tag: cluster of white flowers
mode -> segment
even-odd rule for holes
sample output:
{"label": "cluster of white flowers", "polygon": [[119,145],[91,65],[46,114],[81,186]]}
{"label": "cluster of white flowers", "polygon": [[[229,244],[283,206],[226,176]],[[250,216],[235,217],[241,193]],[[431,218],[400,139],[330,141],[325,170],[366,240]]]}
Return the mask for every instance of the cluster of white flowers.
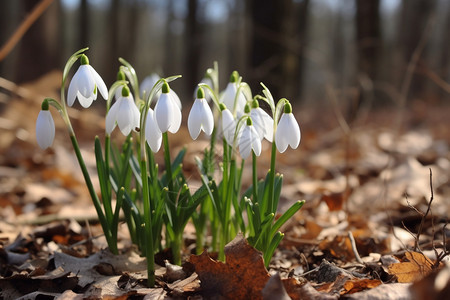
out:
{"label": "cluster of white flowers", "polygon": [[[294,149],[298,147],[301,135],[299,126],[293,114],[291,105],[287,102],[284,108],[284,113],[281,117],[279,124],[275,123],[272,117],[259,107],[258,100],[246,99],[243,92],[239,90],[237,83],[237,73],[233,72],[230,81],[219,99],[220,113],[220,120],[217,124],[225,140],[229,145],[238,146],[242,158],[246,158],[253,152],[258,157],[261,153],[263,139],[273,143],[274,137],[278,151],[282,153],[290,146]],[[176,133],[180,128],[182,119],[181,108],[181,101],[175,92],[171,90],[167,82],[163,82],[161,91],[157,96],[157,101],[153,111],[149,106],[146,118],[145,137],[152,151],[157,152],[161,148],[162,134],[166,132]],[[72,107],[77,97],[82,107],[86,108],[90,106],[100,93],[104,99],[108,99],[108,90],[104,82],[97,72],[90,66],[87,57],[83,54],[80,59],[81,64],[71,81],[68,89],[67,104]],[[128,87],[124,86],[115,94],[116,100],[107,114],[105,128],[108,135],[112,132],[117,125],[122,133],[126,136],[133,130],[138,130],[140,125],[140,112]],[[215,125],[212,111],[208,104],[208,100],[203,89],[199,87],[196,92],[196,98],[190,111],[187,124],[190,135],[195,140],[203,130],[209,137],[212,133]],[[36,135],[39,146],[44,149],[51,146],[55,133],[55,126],[48,108],[48,102],[44,101],[36,122]],[[152,75],[142,82],[140,91],[142,95],[149,93],[153,86],[160,78],[156,75]],[[205,82],[212,84],[210,80]]]}
{"label": "cluster of white flowers", "polygon": [[[293,114],[291,105],[287,102],[285,105],[284,112],[277,126],[272,117],[260,107],[258,101],[255,99],[247,101],[243,93],[238,88],[236,74],[233,73],[226,88],[222,93],[220,98],[221,122],[218,124],[221,129],[221,133],[228,144],[238,146],[241,157],[245,159],[253,152],[258,157],[261,153],[263,139],[273,143],[274,135],[274,128],[276,128],[275,137],[275,141],[278,151],[282,154],[289,146],[295,150],[300,143],[301,135],[299,126]],[[202,129],[208,136],[212,132],[214,124],[213,115],[205,99],[201,87],[190,112],[188,122],[188,128],[192,138],[196,139]],[[245,125],[239,125],[239,120],[245,121]]]}

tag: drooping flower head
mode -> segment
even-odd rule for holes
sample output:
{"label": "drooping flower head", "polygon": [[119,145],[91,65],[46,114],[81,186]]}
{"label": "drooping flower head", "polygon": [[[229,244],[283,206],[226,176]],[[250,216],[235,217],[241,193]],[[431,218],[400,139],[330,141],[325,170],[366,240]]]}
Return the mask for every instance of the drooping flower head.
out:
{"label": "drooping flower head", "polygon": [[292,112],[292,108],[291,103],[287,102],[284,107],[284,113],[281,117],[276,130],[275,136],[275,140],[276,146],[279,152],[282,153],[286,150],[288,146],[294,149],[298,147],[301,138],[301,134],[299,126]]}
{"label": "drooping flower head", "polygon": [[55,135],[55,126],[54,121],[51,114],[49,110],[49,104],[47,98],[42,103],[41,110],[38,115],[36,123],[36,137],[38,145],[43,149],[45,149],[51,146],[53,142]]}
{"label": "drooping flower head", "polygon": [[106,117],[106,123],[105,127],[108,134],[112,133],[117,123],[122,134],[126,136],[130,134],[131,130],[134,130],[140,126],[140,113],[135,103],[132,95],[131,95],[128,87],[124,86],[121,90],[121,95],[112,106],[108,113]]}
{"label": "drooping flower head", "polygon": [[162,134],[157,124],[154,111],[150,108],[149,107],[147,114],[145,128],[145,137],[148,144],[153,152],[158,152],[161,146],[162,140]]}
{"label": "drooping flower head", "polygon": [[162,93],[159,98],[154,111],[157,124],[161,132],[163,133],[168,131],[172,133],[176,133],[179,129],[181,124],[182,115],[181,114],[181,110],[177,102],[177,97],[170,93],[170,89],[168,83],[164,82],[162,89]]}
{"label": "drooping flower head", "polygon": [[223,92],[221,96],[219,101],[224,104],[234,113],[239,117],[242,115],[246,101],[245,97],[241,91],[238,96],[237,94],[238,90],[237,83],[239,75],[235,70],[230,77],[230,80],[226,88]]}
{"label": "drooping flower head", "polygon": [[243,130],[239,142],[239,151],[242,158],[246,159],[250,154],[252,150],[257,157],[261,154],[261,141],[257,132],[254,126],[253,126],[251,117],[248,117],[246,121],[246,125]]}
{"label": "drooping flower head", "polygon": [[220,103],[221,117],[221,131],[223,136],[228,144],[232,146],[234,143],[236,131],[236,127],[237,123],[233,115],[229,109],[228,109],[224,103]]}
{"label": "drooping flower head", "polygon": [[214,122],[213,115],[211,109],[208,104],[203,90],[200,86],[197,91],[197,96],[191,109],[188,118],[188,129],[191,136],[194,141],[198,137],[202,129],[208,136],[211,135],[214,127]]}
{"label": "drooping flower head", "polygon": [[72,106],[77,97],[79,101],[84,108],[88,108],[92,103],[96,99],[99,91],[104,99],[108,99],[108,90],[104,82],[100,76],[93,67],[89,65],[89,61],[86,55],[82,54],[80,58],[80,62],[81,64],[72,79],[69,85],[67,100],[68,106]]}
{"label": "drooping flower head", "polygon": [[262,139],[265,138],[270,142],[274,141],[273,140],[273,129],[274,123],[272,118],[261,108],[259,106],[258,100],[254,99],[251,104],[250,118],[251,117],[255,128],[258,133],[260,140],[264,140]]}

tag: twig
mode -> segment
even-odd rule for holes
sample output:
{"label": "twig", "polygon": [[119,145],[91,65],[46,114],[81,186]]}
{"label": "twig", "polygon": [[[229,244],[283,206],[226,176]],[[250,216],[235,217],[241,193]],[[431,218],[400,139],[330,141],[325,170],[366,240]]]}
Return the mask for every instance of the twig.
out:
{"label": "twig", "polygon": [[421,221],[416,237],[414,249],[415,250],[419,249],[420,251],[419,243],[420,235],[422,234],[425,221],[425,220],[431,209],[432,202],[434,198],[434,195],[432,181],[432,172],[431,168],[429,169],[430,173],[430,189],[431,193],[430,200],[428,204],[427,210],[423,216],[422,217]]}
{"label": "twig", "polygon": [[348,237],[351,243],[352,250],[358,263],[365,265],[364,261],[361,258],[359,254],[357,249],[355,240],[351,231],[348,231]]}
{"label": "twig", "polygon": [[20,25],[13,34],[3,46],[0,50],[0,62],[11,52],[14,47],[31,26],[42,14],[53,1],[54,0],[43,0],[38,4],[36,5],[31,13],[24,19]]}

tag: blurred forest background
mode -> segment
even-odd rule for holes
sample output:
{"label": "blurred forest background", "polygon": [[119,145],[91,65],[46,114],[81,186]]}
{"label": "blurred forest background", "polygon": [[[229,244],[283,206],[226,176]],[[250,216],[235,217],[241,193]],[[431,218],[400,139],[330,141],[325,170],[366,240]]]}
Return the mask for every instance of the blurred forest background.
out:
{"label": "blurred forest background", "polygon": [[[305,104],[322,104],[332,90],[337,99],[344,98],[351,103],[394,104],[402,97],[412,100],[421,100],[431,103],[442,103],[449,100],[450,90],[450,0],[440,0],[219,0],[54,0],[48,8],[10,53],[0,63],[0,76],[18,84],[35,79],[54,69],[62,70],[65,62],[72,53],[83,47],[90,47],[88,55],[92,64],[109,85],[114,81],[119,64],[117,57],[123,57],[134,65],[141,81],[148,75],[155,72],[162,76],[182,74],[183,78],[176,82],[176,90],[186,102],[192,99],[192,90],[215,60],[219,62],[221,89],[225,86],[231,72],[236,69],[251,86],[255,94],[260,92],[259,82],[265,82],[277,99],[283,97]],[[24,19],[40,1],[36,0],[0,1],[0,45],[5,43]]]}

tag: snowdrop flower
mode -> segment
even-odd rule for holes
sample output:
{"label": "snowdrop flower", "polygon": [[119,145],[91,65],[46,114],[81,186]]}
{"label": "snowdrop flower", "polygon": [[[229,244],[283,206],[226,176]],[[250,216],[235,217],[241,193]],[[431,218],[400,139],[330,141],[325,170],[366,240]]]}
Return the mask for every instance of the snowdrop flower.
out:
{"label": "snowdrop flower", "polygon": [[188,118],[188,129],[192,139],[196,140],[202,129],[208,136],[212,133],[214,126],[214,121],[212,112],[205,98],[205,94],[202,88],[198,88],[197,96],[191,109]]}
{"label": "snowdrop flower", "polygon": [[280,120],[275,134],[275,138],[276,146],[279,152],[282,153],[287,149],[288,145],[292,148],[296,149],[300,143],[301,135],[299,126],[292,112],[292,108],[290,103],[286,103],[284,107],[284,113]]}
{"label": "snowdrop flower", "polygon": [[108,99],[108,90],[103,80],[102,79],[92,66],[89,65],[89,61],[86,55],[82,54],[80,58],[80,62],[81,64],[72,79],[69,86],[68,93],[67,104],[71,107],[74,103],[76,97],[79,101],[83,108],[88,108],[97,97],[99,91],[104,99]]}
{"label": "snowdrop flower", "polygon": [[221,129],[224,138],[229,145],[233,145],[234,143],[236,127],[236,121],[233,115],[229,109],[228,108],[227,109],[225,104],[221,103],[220,102],[221,116]]}
{"label": "snowdrop flower", "polygon": [[232,109],[238,116],[242,115],[246,101],[245,96],[240,92],[236,100],[237,89],[238,90],[236,83],[238,78],[237,77],[237,72],[233,72],[230,78],[230,81],[225,89],[222,94],[219,101],[222,103],[224,103],[227,107]]}
{"label": "snowdrop flower", "polygon": [[274,141],[273,140],[273,126],[274,126],[272,117],[269,116],[264,110],[260,108],[257,100],[255,99],[252,103],[252,107],[250,112],[250,116],[253,122],[255,128],[258,133],[259,137],[261,141],[265,138],[270,142]]}
{"label": "snowdrop flower", "polygon": [[246,159],[250,154],[252,150],[257,157],[261,154],[261,141],[257,132],[255,128],[252,123],[252,119],[247,117],[247,123],[243,131],[239,141],[239,151],[243,159]]}
{"label": "snowdrop flower", "polygon": [[161,146],[162,140],[162,134],[157,124],[155,117],[154,111],[150,108],[149,108],[146,119],[145,133],[145,137],[148,144],[153,152],[158,152]]}
{"label": "snowdrop flower", "polygon": [[131,95],[128,87],[124,86],[122,89],[122,94],[112,106],[107,115],[105,123],[106,131],[109,135],[113,131],[117,122],[119,128],[123,135],[128,136],[133,129],[139,128],[140,117],[140,113],[135,103],[132,95]]}
{"label": "snowdrop flower", "polygon": [[182,117],[180,108],[177,104],[174,94],[169,94],[170,90],[169,85],[165,82],[162,87],[162,93],[159,98],[154,111],[157,124],[161,132],[164,133],[168,131],[172,133],[176,133],[179,129],[181,124],[181,119]]}
{"label": "snowdrop flower", "polygon": [[49,105],[47,100],[44,100],[41,107],[41,110],[38,115],[36,123],[36,137],[38,145],[43,149],[45,149],[51,146],[53,142],[55,135],[55,126],[54,121],[51,114],[49,110]]}
{"label": "snowdrop flower", "polygon": [[[155,73],[153,73],[145,78],[142,82],[140,86],[140,92],[144,100],[144,95],[146,98],[151,91],[154,85],[161,79],[160,76]],[[182,106],[178,95],[171,88],[169,92],[169,94],[174,97],[173,98],[173,99],[181,111]],[[154,97],[154,99],[158,99],[159,98],[161,94],[161,89]]]}

